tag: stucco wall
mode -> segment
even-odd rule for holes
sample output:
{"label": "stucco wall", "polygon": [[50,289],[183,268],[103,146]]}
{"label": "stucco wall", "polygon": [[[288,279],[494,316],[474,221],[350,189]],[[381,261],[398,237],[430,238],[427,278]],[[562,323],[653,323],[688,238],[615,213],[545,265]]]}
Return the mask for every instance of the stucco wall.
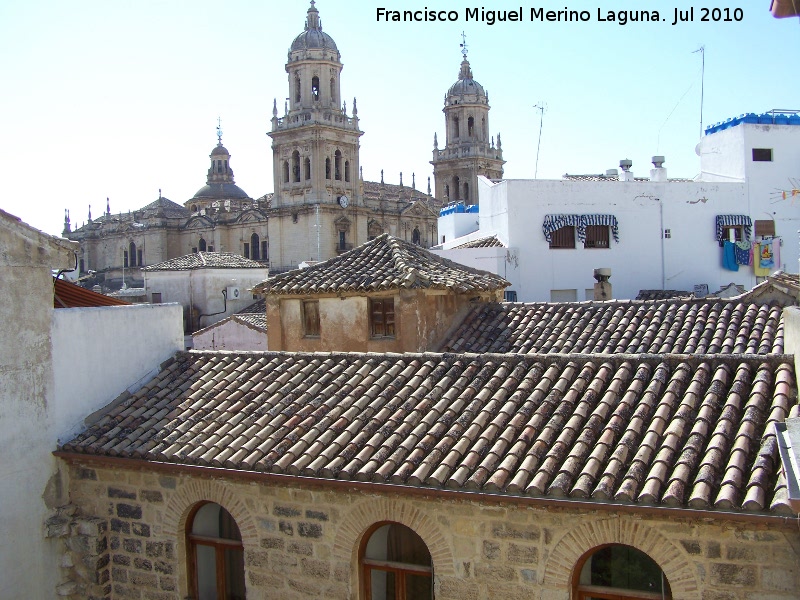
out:
{"label": "stucco wall", "polygon": [[485,301],[499,297],[489,293],[469,295],[458,295],[441,291],[409,290],[404,289],[373,296],[394,298],[396,336],[389,338],[371,338],[369,307],[369,298],[364,296],[319,297],[310,295],[307,299],[319,301],[320,323],[320,337],[308,337],[304,335],[302,316],[302,298],[274,296],[267,297],[267,314],[270,350],[314,352],[319,351],[386,352],[412,352],[432,350],[448,330],[459,321],[462,313],[475,295]]}
{"label": "stucco wall", "polygon": [[51,508],[64,498],[65,489],[46,489],[55,462],[50,453],[55,447],[48,425],[52,407],[54,387],[50,338],[50,315],[53,310],[53,283],[51,269],[69,269],[74,267],[77,244],[55,239],[33,229],[0,210],[0,280],[3,284],[4,298],[0,306],[0,415],[0,438],[3,444],[3,458],[0,462],[0,531],[5,547],[0,553],[0,597],[10,599],[51,598],[59,579],[55,546],[44,538],[43,524]]}
{"label": "stucco wall", "polygon": [[192,335],[193,348],[197,350],[244,350],[263,351],[268,349],[268,338],[266,332],[260,331],[230,319],[228,319],[213,326],[199,331]]}
{"label": "stucco wall", "polygon": [[514,600],[569,600],[573,567],[586,552],[606,543],[628,544],[646,553],[661,566],[670,584],[673,598],[684,600],[723,598],[730,600],[790,600],[800,588],[800,535],[793,523],[777,519],[771,524],[750,524],[722,519],[681,517],[678,511],[665,511],[660,515],[632,514],[612,510],[525,505],[508,502],[488,502],[466,497],[438,497],[351,487],[299,485],[287,478],[285,485],[265,480],[248,482],[186,474],[101,468],[88,462],[72,467],[71,496],[83,514],[103,517],[106,525],[93,546],[102,578],[107,576],[117,598],[185,597],[187,593],[187,558],[184,533],[191,508],[200,501],[217,502],[232,514],[242,534],[248,599],[359,599],[358,551],[367,528],[379,522],[392,521],[407,525],[421,537],[432,554],[436,600],[480,600],[499,597]]}
{"label": "stucco wall", "polygon": [[49,416],[52,424],[54,436],[47,447],[52,451],[56,440],[64,441],[82,429],[84,418],[105,405],[112,399],[147,375],[162,362],[183,348],[182,310],[179,304],[141,305],[62,309],[52,312],[52,346],[55,387]]}

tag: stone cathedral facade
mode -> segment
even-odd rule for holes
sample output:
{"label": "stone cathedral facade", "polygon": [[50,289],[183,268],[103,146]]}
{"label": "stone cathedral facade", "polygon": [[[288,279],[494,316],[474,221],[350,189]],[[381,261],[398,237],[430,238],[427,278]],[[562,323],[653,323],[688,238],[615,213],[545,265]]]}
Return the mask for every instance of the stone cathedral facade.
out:
{"label": "stone cathedral facade", "polygon": [[94,219],[74,230],[66,213],[63,236],[80,243],[79,267],[87,285],[99,284],[106,289],[142,285],[141,267],[198,251],[232,252],[267,263],[272,273],[296,268],[301,262],[327,260],[385,232],[427,248],[437,243],[437,217],[443,198],[417,190],[414,180],[411,186],[391,183],[363,181],[359,155],[362,134],[355,98],[349,114],[341,92],[342,57],[333,38],[322,30],[319,12],[312,1],[306,16],[305,29],[292,40],[285,69],[288,75],[288,101],[281,117],[274,101],[270,133],[273,153],[274,193],[252,197],[235,184],[230,155],[220,139],[211,153],[206,185],[182,205],[162,197],[134,211],[113,215],[107,203],[105,213]]}

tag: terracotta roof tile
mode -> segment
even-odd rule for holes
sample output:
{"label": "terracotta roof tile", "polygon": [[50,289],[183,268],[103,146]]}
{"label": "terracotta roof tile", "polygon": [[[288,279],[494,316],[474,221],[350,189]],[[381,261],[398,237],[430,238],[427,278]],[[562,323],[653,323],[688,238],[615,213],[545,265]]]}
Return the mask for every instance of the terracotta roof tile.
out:
{"label": "terracotta roof tile", "polygon": [[783,354],[783,325],[780,306],[714,299],[708,300],[618,301],[567,303],[495,303],[476,306],[440,345],[443,350],[459,352],[528,353],[675,354]]}
{"label": "terracotta roof tile", "polygon": [[487,248],[490,247],[507,247],[496,235],[488,236],[472,240],[452,247],[451,249]]}
{"label": "terracotta roof tile", "polygon": [[[790,514],[770,422],[783,420],[797,403],[792,358],[784,355],[756,356],[547,355],[359,354],[188,352],[178,354],[148,386],[110,406],[86,431],[61,447],[63,451],[326,479],[365,481],[429,488],[488,492],[509,496],[567,498],[690,508]],[[217,392],[220,381],[228,395]]]}
{"label": "terracotta roof tile", "polygon": [[254,292],[269,294],[326,294],[348,292],[365,292],[403,288],[422,289],[446,289],[458,293],[468,293],[499,290],[509,286],[508,282],[494,274],[458,264],[434,254],[417,245],[384,234],[360,246],[331,259],[304,269],[299,269],[276,275],[254,288]]}
{"label": "terracotta roof tile", "polygon": [[266,270],[267,267],[263,264],[236,254],[220,252],[196,252],[159,263],[143,267],[141,271],[179,271],[212,268],[258,268]]}

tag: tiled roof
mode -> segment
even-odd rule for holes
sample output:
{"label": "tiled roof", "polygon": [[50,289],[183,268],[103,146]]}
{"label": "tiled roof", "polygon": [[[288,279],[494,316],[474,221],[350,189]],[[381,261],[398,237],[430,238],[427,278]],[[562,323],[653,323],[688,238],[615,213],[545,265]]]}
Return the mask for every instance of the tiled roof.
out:
{"label": "tiled roof", "polygon": [[494,236],[490,236],[477,239],[455,246],[450,249],[484,248],[493,247],[506,247],[504,243],[498,239],[496,235]]}
{"label": "tiled roof", "polygon": [[[570,181],[600,181],[619,182],[619,175],[591,174],[563,174],[562,179]],[[685,183],[694,181],[693,179],[687,178],[669,178],[668,181],[671,182]],[[648,177],[634,177],[634,182],[648,182],[652,180]]]}
{"label": "tiled roof", "polygon": [[167,217],[172,218],[185,218],[190,216],[190,211],[184,207],[164,197],[159,197],[158,199],[143,207],[138,211],[162,213]]}
{"label": "tiled roof", "polygon": [[262,299],[258,301],[232,315],[232,317],[236,320],[247,324],[258,329],[267,330],[266,311],[266,299]]}
{"label": "tiled roof", "polygon": [[62,279],[54,279],[54,308],[100,307],[105,306],[130,305],[127,301],[98,293]]}
{"label": "tiled roof", "polygon": [[694,294],[692,292],[676,290],[652,290],[644,289],[639,291],[636,300],[658,300],[676,298],[694,298]]}
{"label": "tiled roof", "polygon": [[267,267],[263,264],[253,260],[245,258],[237,254],[217,252],[197,252],[145,267],[140,270],[145,271],[178,271],[209,268],[255,268],[266,269]]}
{"label": "tiled roof", "polygon": [[459,293],[467,293],[496,290],[508,287],[508,282],[495,274],[461,265],[436,255],[419,246],[404,241],[384,233],[368,242],[341,255],[307,268],[294,270],[274,276],[253,289],[258,293],[281,294],[298,294],[362,292],[407,288],[447,289]]}
{"label": "tiled roof", "polygon": [[659,301],[622,301],[566,303],[523,303],[483,304],[474,308],[455,331],[440,345],[440,349],[458,352],[566,353],[574,352],[610,354],[614,353],[687,354],[783,354],[783,327],[780,307],[723,300],[663,300]]}
{"label": "tiled roof", "polygon": [[234,353],[230,352],[185,352],[164,364],[161,373],[133,395],[123,394],[85,432],[61,447],[63,452],[304,477],[319,480],[346,480],[441,490],[485,492],[508,497],[542,497],[634,505],[791,515],[772,424],[797,413],[792,357],[522,355]]}
{"label": "tiled roof", "polygon": [[740,298],[744,300],[755,299],[761,296],[767,295],[771,292],[778,292],[787,296],[795,300],[794,304],[800,303],[800,275],[778,271],[773,274],[768,276],[765,280],[743,294]]}

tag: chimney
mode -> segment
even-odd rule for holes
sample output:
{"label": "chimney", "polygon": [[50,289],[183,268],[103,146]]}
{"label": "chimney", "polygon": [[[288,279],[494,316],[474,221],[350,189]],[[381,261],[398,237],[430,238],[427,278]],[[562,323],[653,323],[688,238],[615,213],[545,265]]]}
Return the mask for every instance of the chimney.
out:
{"label": "chimney", "polygon": [[624,159],[620,161],[619,166],[623,173],[620,176],[620,181],[634,181],[634,176],[630,169],[632,166],[632,161],[628,159]]}
{"label": "chimney", "polygon": [[651,181],[658,182],[667,182],[667,170],[662,166],[665,161],[665,156],[652,156],[652,162],[655,168],[650,170],[650,177]]}
{"label": "chimney", "polygon": [[598,282],[594,284],[594,301],[601,301],[610,300],[613,298],[612,293],[612,286],[609,281],[611,274],[611,269],[605,268],[594,269],[594,278]]}

